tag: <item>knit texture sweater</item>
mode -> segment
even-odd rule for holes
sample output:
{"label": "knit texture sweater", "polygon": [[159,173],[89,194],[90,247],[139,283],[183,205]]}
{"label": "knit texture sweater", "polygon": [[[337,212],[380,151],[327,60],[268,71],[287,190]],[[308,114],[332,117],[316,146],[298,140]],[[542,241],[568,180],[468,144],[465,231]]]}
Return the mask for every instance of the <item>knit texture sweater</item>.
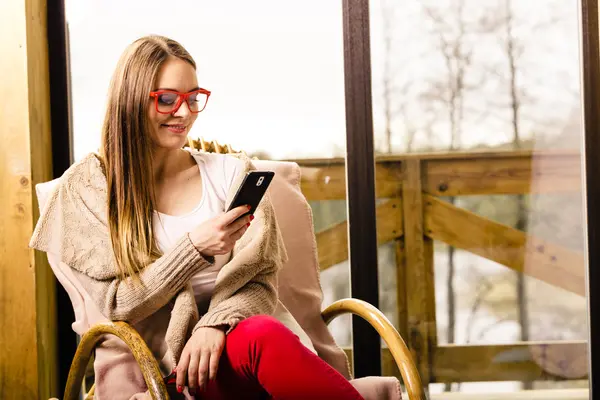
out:
{"label": "knit texture sweater", "polygon": [[[136,278],[121,278],[111,244],[107,215],[107,182],[99,156],[92,153],[70,167],[63,175],[59,184],[51,194],[42,211],[30,242],[30,247],[60,256],[61,261],[69,266],[104,316],[113,321],[120,320],[133,324],[148,318],[173,300],[173,306],[165,338],[168,356],[173,365],[177,363],[188,337],[199,327],[228,326],[228,333],[238,322],[253,315],[274,313],[277,303],[277,272],[288,259],[268,193],[255,211],[253,223],[234,247],[231,260],[223,266],[217,277],[209,308],[205,315],[199,316],[190,281],[191,277],[211,265],[211,260],[203,257],[186,234],[171,248],[155,261],[143,267]],[[236,155],[245,162],[245,171],[238,175],[227,196],[226,207],[230,204],[246,173],[254,168],[250,159],[243,155]]]}

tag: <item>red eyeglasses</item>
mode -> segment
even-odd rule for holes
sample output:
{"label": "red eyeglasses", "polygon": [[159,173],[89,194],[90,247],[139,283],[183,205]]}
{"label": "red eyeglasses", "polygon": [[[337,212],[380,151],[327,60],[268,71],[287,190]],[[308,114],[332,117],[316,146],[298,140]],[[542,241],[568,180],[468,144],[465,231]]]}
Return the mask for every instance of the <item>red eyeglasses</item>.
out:
{"label": "red eyeglasses", "polygon": [[204,89],[198,89],[187,93],[183,93],[171,90],[162,90],[150,92],[150,96],[155,99],[155,105],[157,113],[166,114],[171,114],[177,112],[185,100],[191,112],[195,114],[204,110],[211,92]]}

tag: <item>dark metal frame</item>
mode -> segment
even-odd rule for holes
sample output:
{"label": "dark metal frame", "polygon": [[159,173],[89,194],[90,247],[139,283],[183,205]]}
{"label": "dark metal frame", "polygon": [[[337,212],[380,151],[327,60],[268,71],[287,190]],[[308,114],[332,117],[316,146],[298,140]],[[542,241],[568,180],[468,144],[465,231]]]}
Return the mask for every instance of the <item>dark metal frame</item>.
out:
{"label": "dark metal frame", "polygon": [[[346,115],[346,168],[349,236],[349,255],[352,297],[363,300],[378,308],[379,301],[375,188],[375,170],[372,111],[369,0],[343,0],[344,51]],[[381,348],[379,335],[364,321],[353,317],[353,343],[354,373],[356,377],[381,374]]]}
{"label": "dark metal frame", "polygon": [[589,373],[590,399],[594,398],[594,386],[600,393],[600,374],[594,374],[595,369],[600,367],[600,346],[593,339],[600,340],[600,293],[593,289],[600,289],[600,138],[600,48],[598,10],[598,0],[581,0],[581,22],[582,80],[583,85],[582,89],[584,114],[584,159],[585,183],[583,187],[586,214],[587,244],[586,252],[588,269],[587,282],[588,286],[589,346]]}
{"label": "dark metal frame", "polygon": [[[54,178],[61,176],[72,163],[72,137],[70,129],[70,111],[68,75],[69,70],[65,12],[64,0],[49,0],[47,4],[47,28],[49,67],[50,103],[53,174]],[[71,327],[75,319],[71,301],[63,287],[56,280],[57,306],[57,343],[59,398],[63,397],[70,366],[77,347],[77,336]]]}

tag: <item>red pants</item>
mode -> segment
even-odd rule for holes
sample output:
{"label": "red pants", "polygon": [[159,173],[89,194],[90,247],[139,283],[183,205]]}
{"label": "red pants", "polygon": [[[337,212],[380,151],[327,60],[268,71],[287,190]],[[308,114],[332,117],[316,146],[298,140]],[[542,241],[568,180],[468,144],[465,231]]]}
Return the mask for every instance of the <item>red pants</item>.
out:
{"label": "red pants", "polygon": [[292,332],[277,320],[268,316],[256,316],[243,321],[227,336],[225,347],[221,357],[216,380],[208,384],[204,390],[197,393],[196,397],[202,399],[275,399],[279,400],[296,399],[353,399],[358,400],[363,398],[345,378],[316,355],[307,349]]}

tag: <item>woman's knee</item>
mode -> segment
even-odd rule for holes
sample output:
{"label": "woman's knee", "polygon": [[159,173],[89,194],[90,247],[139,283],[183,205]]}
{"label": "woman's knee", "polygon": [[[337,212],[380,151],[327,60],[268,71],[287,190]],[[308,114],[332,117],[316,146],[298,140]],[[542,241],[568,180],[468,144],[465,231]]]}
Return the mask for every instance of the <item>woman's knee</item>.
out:
{"label": "woman's knee", "polygon": [[284,338],[288,336],[295,337],[295,335],[284,325],[274,317],[266,315],[259,315],[248,318],[239,323],[234,331],[239,329],[238,333],[242,335],[247,339],[252,341],[271,340]]}

